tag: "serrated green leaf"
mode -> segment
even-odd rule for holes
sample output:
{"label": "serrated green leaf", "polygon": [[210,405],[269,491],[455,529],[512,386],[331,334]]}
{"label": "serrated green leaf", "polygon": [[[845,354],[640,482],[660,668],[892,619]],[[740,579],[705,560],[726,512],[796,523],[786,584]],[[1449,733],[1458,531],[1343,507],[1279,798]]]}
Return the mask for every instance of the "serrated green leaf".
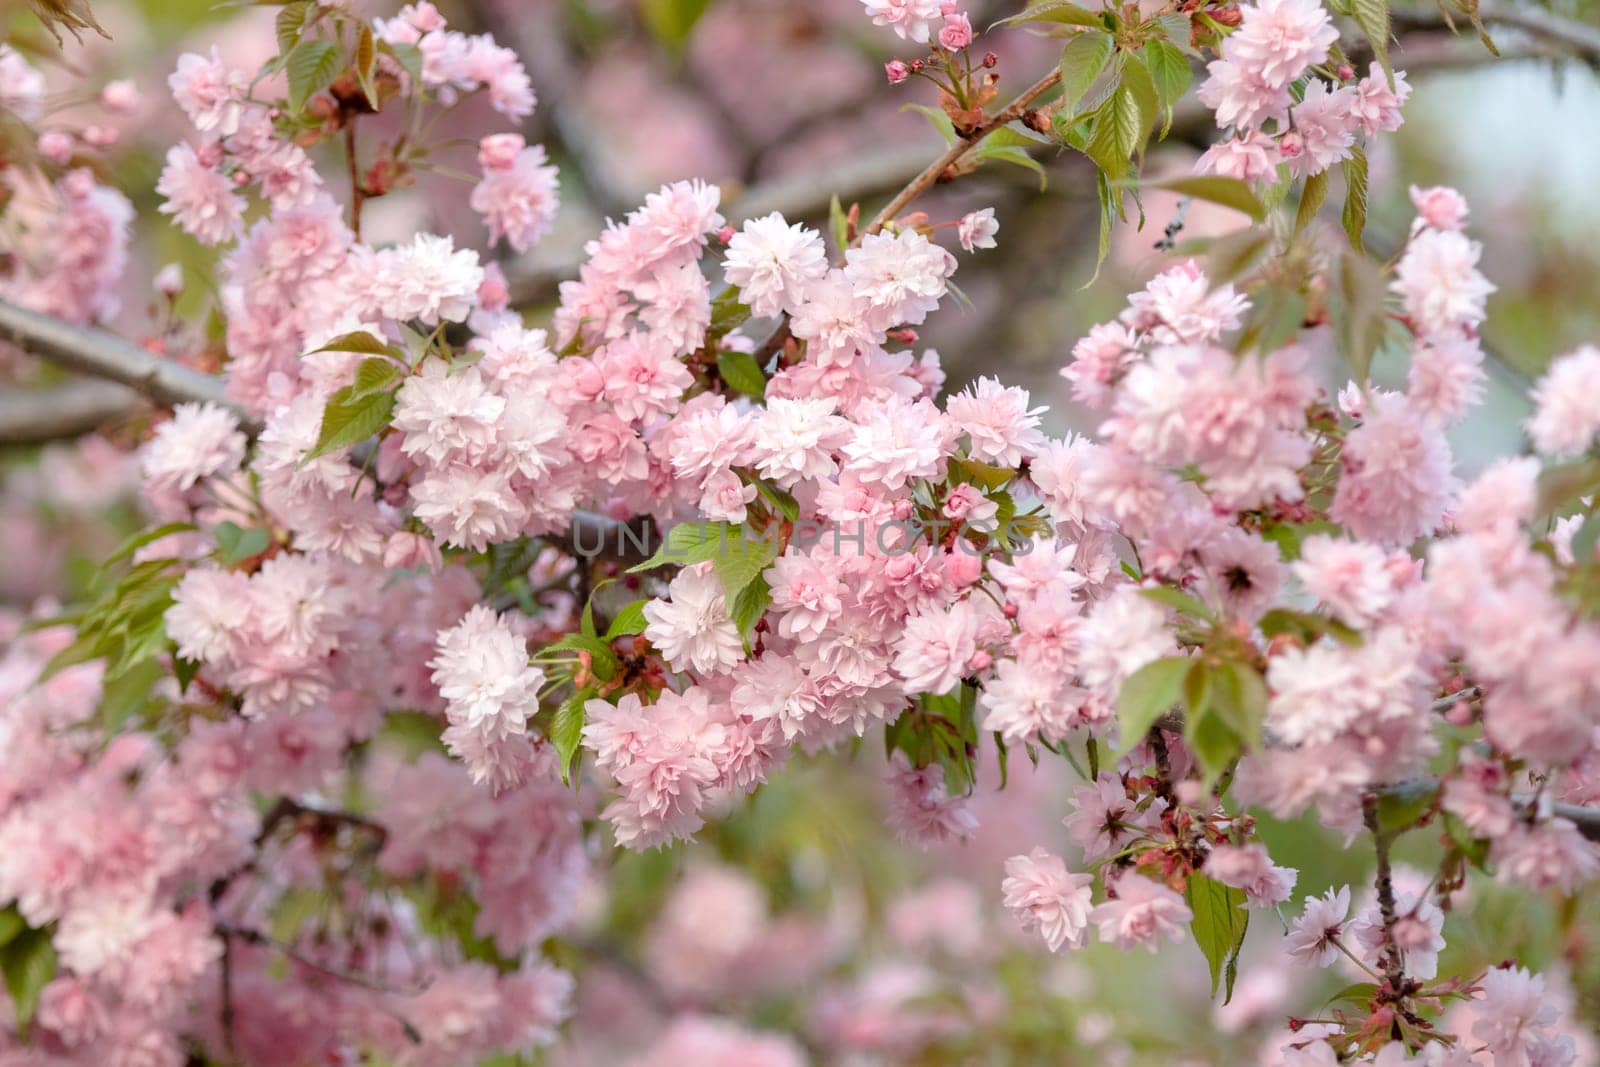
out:
{"label": "serrated green leaf", "polygon": [[1292,232],[1297,234],[1303,232],[1315,219],[1326,200],[1330,181],[1328,171],[1323,171],[1305,178]]}
{"label": "serrated green leaf", "polygon": [[1136,94],[1128,86],[1120,84],[1095,113],[1093,129],[1083,150],[1106,176],[1114,180],[1126,177],[1129,173],[1130,159],[1139,140],[1142,120]]}
{"label": "serrated green leaf", "polygon": [[1117,708],[1121,748],[1130,749],[1139,743],[1158,719],[1181,701],[1183,681],[1191,665],[1190,658],[1178,656],[1161,659],[1143,666],[1124,681],[1118,695]]}
{"label": "serrated green leaf", "polygon": [[1190,16],[1180,12],[1169,12],[1156,18],[1155,22],[1163,38],[1187,54],[1197,54],[1192,44],[1193,26]]}
{"label": "serrated green leaf", "polygon": [[364,331],[354,331],[336,337],[313,352],[341,351],[372,355],[390,355],[398,357],[403,354],[399,349],[371,333]]}
{"label": "serrated green leaf", "polygon": [[643,610],[648,599],[638,599],[622,608],[612,620],[605,634],[605,641],[610,641],[626,636],[634,636],[643,632],[647,623]]}
{"label": "serrated green leaf", "polygon": [[[1244,892],[1197,873],[1191,875],[1185,890],[1185,897],[1192,913],[1191,930],[1209,965],[1212,985],[1211,992],[1214,997],[1220,985],[1225,965],[1231,961],[1236,961],[1247,932],[1249,915],[1244,906],[1246,899]],[[1233,982],[1230,978],[1223,1003],[1231,999]]]}
{"label": "serrated green leaf", "polygon": [[595,690],[586,688],[577,691],[559,706],[551,719],[550,740],[560,760],[563,782],[570,783],[574,757],[581,747],[582,731],[585,723],[587,702],[595,697]]}
{"label": "serrated green leaf", "polygon": [[569,633],[550,647],[554,649],[586,653],[589,657],[591,670],[602,681],[610,681],[615,677],[620,665],[615,653],[608,642],[597,637],[582,633]]}
{"label": "serrated green leaf", "polygon": [[1393,72],[1388,52],[1390,33],[1390,12],[1388,0],[1351,0],[1351,13],[1371,46],[1374,56],[1393,84]]}
{"label": "serrated green leaf", "polygon": [[724,382],[740,393],[759,400],[765,397],[766,376],[751,354],[737,351],[722,351],[717,356],[718,371]]}
{"label": "serrated green leaf", "polygon": [[1242,752],[1243,741],[1228,724],[1225,718],[1210,705],[1209,674],[1206,692],[1207,703],[1200,708],[1191,707],[1186,711],[1184,737],[1204,773],[1204,783],[1208,788]]}
{"label": "serrated green leaf", "polygon": [[[1123,57],[1121,68],[1121,84],[1132,93],[1138,108],[1139,116],[1135,141],[1129,153],[1142,159],[1160,116],[1161,107],[1156,88],[1143,56],[1136,52]],[[1136,197],[1138,193],[1136,187],[1133,192]]]}
{"label": "serrated green leaf", "polygon": [[298,114],[303,111],[311,96],[327,87],[334,79],[343,64],[338,47],[325,40],[310,38],[298,42],[285,58],[284,68],[288,84],[288,103],[291,113]]}
{"label": "serrated green leaf", "polygon": [[756,478],[752,481],[761,497],[780,515],[789,522],[797,522],[799,517],[799,505],[793,495],[781,489],[764,479]]}
{"label": "serrated green leaf", "polygon": [[1346,197],[1341,214],[1341,222],[1354,248],[1358,251],[1363,251],[1363,234],[1368,215],[1368,159],[1362,145],[1353,145],[1351,157],[1341,163],[1346,184]]}
{"label": "serrated green leaf", "polygon": [[293,50],[297,43],[312,5],[312,0],[292,0],[280,9],[275,20],[275,26],[280,55],[287,55]]}
{"label": "serrated green leaf", "polygon": [[333,394],[323,412],[317,445],[306,455],[305,460],[314,459],[331,451],[356,444],[373,436],[388,426],[395,406],[394,392],[379,392],[357,395],[352,387],[346,387]]}
{"label": "serrated green leaf", "polygon": [[750,638],[755,626],[764,615],[772,600],[769,584],[763,575],[758,573],[741,589],[733,601],[729,616],[746,640]]}
{"label": "serrated green leaf", "polygon": [[1175,105],[1180,100],[1192,81],[1192,69],[1187,55],[1174,44],[1162,39],[1152,39],[1146,43],[1142,51],[1164,117],[1162,134],[1163,138],[1170,128]]}
{"label": "serrated green leaf", "polygon": [[1101,13],[1088,10],[1069,0],[1035,0],[1024,11],[998,21],[996,25],[1002,25],[1035,22],[1045,22],[1061,24],[1106,28],[1106,21]]}
{"label": "serrated green leaf", "polygon": [[778,552],[774,539],[753,532],[742,526],[728,523],[686,522],[673,527],[654,556],[630,569],[631,574],[670,565],[685,566],[712,561],[723,584],[726,598],[730,605],[735,602],[740,592],[770,565]]}
{"label": "serrated green leaf", "polygon": [[1113,53],[1113,41],[1108,33],[1091,30],[1075,35],[1063,49],[1060,60],[1063,111],[1068,115],[1073,114],[1079,101],[1104,71]]}

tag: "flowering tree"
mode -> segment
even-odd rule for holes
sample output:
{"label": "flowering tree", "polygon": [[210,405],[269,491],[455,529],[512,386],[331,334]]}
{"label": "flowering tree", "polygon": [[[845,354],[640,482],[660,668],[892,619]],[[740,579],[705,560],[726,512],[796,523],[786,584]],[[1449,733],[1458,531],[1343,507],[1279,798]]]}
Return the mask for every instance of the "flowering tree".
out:
{"label": "flowering tree", "polygon": [[[219,254],[211,330],[164,322],[157,354],[99,330],[126,266],[130,202],[93,169],[97,125],[132,106],[116,82],[77,126],[46,113],[43,79],[17,47],[0,45],[8,256],[0,331],[26,353],[131,387],[171,410],[139,448],[147,526],[112,555],[89,602],[30,621],[1,660],[6,766],[0,777],[0,959],[11,1000],[4,1063],[508,1063],[553,1042],[591,963],[607,954],[581,892],[609,856],[714,833],[788,761],[883,758],[893,831],[919,845],[982,835],[972,797],[1020,757],[1069,766],[1081,779],[1064,803],[1040,796],[1065,832],[1009,859],[995,892],[1041,953],[1183,941],[1219,1001],[1235,995],[1247,930],[1307,968],[1345,968],[1355,979],[1314,1016],[1284,1019],[1271,1062],[1553,1065],[1591,1061],[1526,961],[1441,970],[1444,918],[1487,880],[1572,900],[1600,869],[1600,570],[1591,500],[1600,486],[1600,349],[1562,356],[1533,390],[1528,454],[1505,457],[1462,485],[1443,432],[1482,398],[1486,280],[1460,194],[1413,186],[1415,221],[1397,248],[1367,248],[1368,143],[1399,127],[1410,86],[1390,62],[1391,16],[1383,0],[1091,4],[1038,0],[991,30],[1058,38],[1060,59],[1032,83],[988,53],[958,3],[866,0],[864,14],[905,41],[886,78],[927,113],[949,146],[872,216],[836,203],[828,235],[773,214],[728,226],[713,185],[675,182],[596,236],[547,323],[525,321],[496,262],[431,232],[380,248],[363,239],[363,209],[430,170],[459,176],[493,246],[525,251],[547,234],[559,204],[557,170],[513,128],[536,108],[523,63],[489,36],[459,33],[427,2],[370,20],[335,2],[279,4],[277,55],[257,71],[186,53],[168,83],[193,132],[165,155],[159,212]],[[1054,147],[1092,162],[1103,258],[1115,227],[1142,225],[1141,194],[1154,186],[1238,211],[1242,229],[1200,241],[1167,227],[1172,263],[1072,348],[1062,376],[1101,421],[1094,436],[1049,439],[1027,392],[989,376],[950,396],[916,329],[950,300],[960,256],[1005,254],[992,210],[938,220],[913,207],[931,186]],[[1372,885],[1296,896],[1297,873],[1268,854],[1261,828],[1308,812],[1374,859]],[[687,1014],[635,1062],[803,1063],[792,1040]],[[1143,181],[1143,153],[1172,126],[1194,80],[1218,133],[1191,176]],[[714,869],[671,898],[651,952],[714,952],[671,941],[702,894],[736,930],[749,898]],[[500,117],[466,174],[445,160],[450,126],[472,105]],[[1404,354],[1406,388],[1380,389],[1368,375],[1376,354]],[[975,968],[985,959],[955,914],[937,936]],[[45,24],[94,30],[86,8],[47,2]],[[1325,390],[1316,356],[1333,347],[1345,386]],[[715,1003],[715,989],[680,964],[675,981]],[[1423,876],[1394,854],[1426,840]],[[1476,5],[1454,9],[1493,45]]]}

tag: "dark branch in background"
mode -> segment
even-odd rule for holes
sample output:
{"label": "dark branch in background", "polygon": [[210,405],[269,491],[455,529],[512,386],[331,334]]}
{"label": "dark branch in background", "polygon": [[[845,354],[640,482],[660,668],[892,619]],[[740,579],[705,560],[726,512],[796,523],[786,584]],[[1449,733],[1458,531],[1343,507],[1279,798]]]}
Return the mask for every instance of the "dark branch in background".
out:
{"label": "dark branch in background", "polygon": [[83,381],[65,385],[30,389],[10,389],[0,395],[0,448],[32,445],[77,438],[137,411],[141,403],[140,395],[128,387],[105,381]]}
{"label": "dark branch in background", "polygon": [[[1480,0],[1478,14],[1483,23],[1515,30],[1556,51],[1548,54],[1557,56],[1564,55],[1600,64],[1600,27],[1564,17],[1532,4],[1516,4],[1502,0]],[[1395,31],[1451,31],[1451,26],[1440,8],[1396,8],[1390,13]],[[1456,30],[1470,32],[1470,19],[1462,13],[1450,12]]]}

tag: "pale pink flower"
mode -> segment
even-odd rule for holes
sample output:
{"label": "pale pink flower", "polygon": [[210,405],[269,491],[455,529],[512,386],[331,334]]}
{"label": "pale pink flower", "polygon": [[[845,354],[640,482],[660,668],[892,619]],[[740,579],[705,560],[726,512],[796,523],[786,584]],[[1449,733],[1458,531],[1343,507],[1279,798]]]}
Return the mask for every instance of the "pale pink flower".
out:
{"label": "pale pink flower", "polygon": [[1544,978],[1519,967],[1497,967],[1487,971],[1482,981],[1482,999],[1475,1007],[1472,1036],[1484,1043],[1496,1063],[1533,1065],[1527,1054],[1540,1032],[1554,1026],[1559,1020],[1559,1011],[1547,996]]}
{"label": "pale pink flower", "polygon": [[1128,842],[1158,824],[1159,813],[1165,809],[1165,802],[1157,798],[1145,811],[1139,812],[1119,776],[1103,772],[1094,783],[1075,788],[1073,795],[1073,811],[1062,820],[1070,841],[1082,850],[1085,863],[1095,863],[1113,856]]}
{"label": "pale pink flower", "polygon": [[1060,857],[1043,848],[1036,848],[1028,854],[1009,857],[1005,864],[1006,877],[1001,886],[1004,904],[1026,932],[1038,934],[1053,953],[1064,945],[1075,950],[1084,946],[1092,901],[1093,875],[1070,873]]}
{"label": "pale pink flower", "polygon": [[1329,966],[1341,955],[1336,944],[1343,936],[1349,913],[1351,894],[1348,885],[1335,890],[1330,889],[1321,897],[1309,899],[1301,915],[1292,923],[1290,931],[1285,939],[1285,950],[1292,959],[1304,964],[1321,967]]}
{"label": "pale pink flower", "polygon": [[1108,886],[1109,899],[1091,910],[1087,919],[1097,924],[1100,940],[1125,950],[1140,944],[1154,954],[1162,937],[1175,942],[1183,939],[1185,926],[1193,919],[1193,913],[1181,896],[1164,885],[1136,874],[1126,873]]}
{"label": "pale pink flower", "polygon": [[[1394,945],[1401,953],[1407,975],[1430,980],[1437,975],[1438,955],[1445,945],[1442,933],[1444,914],[1432,901],[1409,892],[1397,892],[1395,903],[1396,921],[1393,928]],[[1357,942],[1360,954],[1371,963],[1377,964],[1384,954],[1387,937],[1379,907],[1375,903],[1351,923],[1350,929]]]}
{"label": "pale pink flower", "polygon": [[1416,330],[1424,336],[1452,337],[1474,329],[1484,319],[1486,298],[1496,289],[1476,268],[1482,247],[1459,232],[1427,229],[1412,236],[1398,265],[1391,289],[1401,297],[1407,315]]}
{"label": "pale pink flower", "polygon": [[1290,568],[1307,593],[1326,606],[1335,617],[1352,626],[1365,626],[1376,618],[1393,600],[1395,593],[1393,578],[1387,566],[1388,555],[1376,546],[1364,542],[1339,539],[1317,533],[1303,540],[1299,559]]}
{"label": "pale pink flower", "polygon": [[404,435],[400,449],[411,458],[436,466],[454,459],[476,462],[492,453],[499,430],[499,421],[506,408],[506,400],[490,391],[476,366],[453,368],[439,358],[428,358],[417,373],[406,377],[398,392],[391,425]]}
{"label": "pale pink flower", "polygon": [[1487,376],[1483,369],[1483,354],[1476,338],[1441,338],[1421,344],[1413,351],[1408,373],[1408,394],[1416,410],[1446,426],[1456,422],[1483,399]]}
{"label": "pale pink flower", "polygon": [[1585,345],[1554,360],[1534,388],[1532,395],[1535,411],[1527,424],[1527,431],[1534,446],[1540,453],[1550,456],[1568,456],[1587,450],[1600,430],[1600,348]]}
{"label": "pale pink flower", "polygon": [[792,399],[770,398],[755,420],[751,451],[756,468],[785,489],[802,480],[827,478],[838,471],[835,457],[853,432],[850,423],[836,413],[836,402],[830,398]]}
{"label": "pale pink flower", "polygon": [[1342,472],[1329,516],[1358,538],[1390,545],[1404,545],[1437,529],[1456,487],[1449,444],[1442,435],[1429,429],[1404,396],[1396,394],[1373,395],[1363,422],[1348,435],[1341,458]]}
{"label": "pale pink flower", "polygon": [[868,14],[875,25],[891,27],[902,38],[925,44],[931,40],[934,24],[942,18],[942,0],[862,0]]}
{"label": "pale pink flower", "polygon": [[1140,292],[1129,295],[1129,305],[1120,318],[1130,329],[1149,332],[1154,339],[1162,344],[1197,343],[1217,340],[1222,334],[1239,326],[1249,302],[1228,283],[1214,288],[1197,261],[1189,259],[1153,277]]}
{"label": "pale pink flower", "polygon": [[228,137],[238,130],[248,80],[244,72],[225,67],[220,58],[217,47],[213,45],[209,59],[190,52],[179,57],[175,71],[167,80],[175,100],[199,131]]}
{"label": "pale pink flower", "polygon": [[1273,864],[1264,846],[1257,842],[1243,846],[1224,844],[1215,846],[1205,860],[1202,872],[1218,882],[1244,891],[1249,907],[1272,907],[1287,900],[1297,880],[1297,871]]}
{"label": "pale pink flower", "polygon": [[244,200],[234,192],[234,184],[228,177],[202,162],[191,145],[182,142],[167,151],[165,166],[157,182],[156,190],[164,199],[158,210],[171,216],[183,230],[205,244],[218,244],[236,237],[241,229]]}
{"label": "pale pink flower", "polygon": [[37,123],[42,115],[46,83],[42,74],[8,43],[0,43],[0,106],[12,112],[26,124]]}
{"label": "pale pink flower", "polygon": [[971,44],[974,36],[970,18],[963,12],[956,11],[944,14],[944,22],[939,32],[938,38],[940,46],[949,51],[958,51],[965,48]]}
{"label": "pale pink flower", "polygon": [[1409,196],[1418,213],[1415,225],[1425,226],[1444,231],[1458,231],[1464,228],[1469,209],[1466,199],[1455,189],[1445,186],[1423,188],[1413,185],[1409,187]]}
{"label": "pale pink flower", "polygon": [[1555,890],[1569,896],[1600,873],[1600,850],[1583,836],[1572,822],[1559,816],[1531,825],[1516,825],[1507,833],[1491,840],[1490,860],[1495,865],[1497,879],[1503,883],[1521,885],[1538,891]]}
{"label": "pale pink flower", "polygon": [[456,250],[451,237],[419,233],[411,243],[369,254],[354,270],[373,312],[400,322],[417,319],[430,326],[443,321],[465,321],[472,309],[485,274],[476,253],[469,249]]}
{"label": "pale pink flower", "polygon": [[888,781],[890,794],[888,812],[888,822],[900,840],[923,847],[944,841],[969,839],[977,830],[978,821],[966,796],[951,796],[946,789],[944,771],[937,763],[920,769],[913,767],[902,753],[897,751],[892,758]]}
{"label": "pale pink flower", "polygon": [[430,662],[432,677],[446,703],[447,716],[451,724],[465,726],[491,740],[524,733],[527,719],[538,711],[538,693],[546,678],[541,670],[530,664],[526,642],[506,621],[484,605],[476,605],[459,623],[437,635],[436,655]]}
{"label": "pale pink flower", "polygon": [[1351,156],[1357,127],[1357,117],[1352,107],[1357,94],[1353,88],[1346,87],[1330,90],[1325,82],[1312,78],[1302,100],[1292,108],[1294,129],[1280,141],[1280,147],[1293,173],[1303,177],[1320,173]]}
{"label": "pale pink flower", "polygon": [[1352,117],[1369,137],[1399,129],[1402,122],[1400,110],[1411,94],[1412,88],[1408,83],[1404,71],[1393,71],[1393,87],[1388,75],[1377,62],[1371,62],[1367,73],[1354,88],[1354,96],[1350,101]]}
{"label": "pale pink flower", "polygon": [[744,650],[739,630],[729,617],[721,580],[708,563],[684,568],[670,583],[667,600],[653,599],[644,606],[644,614],[648,622],[644,634],[662,653],[674,670],[693,670],[705,673],[727,668],[743,658]]}
{"label": "pale pink flower", "polygon": [[207,477],[227,478],[237,472],[244,457],[246,442],[236,417],[231,411],[210,403],[184,403],[174,407],[172,419],[161,424],[153,438],[140,450],[140,464],[147,491],[157,496],[185,493]]}
{"label": "pale pink flower", "polygon": [[965,435],[969,442],[968,452],[971,458],[1005,467],[1015,467],[1035,455],[1046,441],[1038,428],[1043,408],[1029,408],[1029,394],[1020,387],[1004,387],[996,377],[982,377],[966,390],[948,400],[946,410],[952,432]]}
{"label": "pale pink flower", "polygon": [[536,145],[519,149],[508,164],[502,166],[496,145],[479,152],[484,168],[483,176],[469,196],[469,205],[483,217],[488,227],[491,244],[503,238],[515,252],[525,252],[539,242],[549,231],[559,207],[559,186],[557,169],[549,163],[543,146]]}
{"label": "pale pink flower", "polygon": [[960,245],[967,252],[997,247],[996,237],[999,227],[993,208],[984,208],[964,215],[958,223],[957,232]]}
{"label": "pale pink flower", "polygon": [[1252,130],[1242,135],[1218,141],[1210,146],[1196,162],[1195,169],[1202,173],[1210,173],[1247,182],[1255,182],[1273,175],[1280,157],[1275,139],[1258,130]]}
{"label": "pale pink flower", "polygon": [[1167,610],[1129,586],[1124,586],[1095,606],[1080,629],[1080,673],[1088,685],[1114,692],[1127,677],[1148,663],[1166,656],[1177,654],[1178,649],[1169,627]]}
{"label": "pale pink flower", "polygon": [[846,252],[844,277],[870,308],[870,319],[878,328],[889,328],[900,324],[921,325],[947,291],[947,280],[957,266],[953,255],[911,228],[893,233],[883,232],[868,235]]}
{"label": "pale pink flower", "polygon": [[827,253],[821,237],[817,232],[800,224],[789,224],[780,213],[774,212],[762,218],[749,220],[730,241],[723,262],[724,275],[729,284],[739,287],[741,300],[759,317],[797,312],[808,289],[828,273]]}
{"label": "pale pink flower", "polygon": [[947,610],[914,614],[906,619],[895,647],[894,669],[903,680],[907,692],[946,693],[971,671],[971,663],[978,650],[978,641],[984,618],[979,609],[970,601],[960,601]]}

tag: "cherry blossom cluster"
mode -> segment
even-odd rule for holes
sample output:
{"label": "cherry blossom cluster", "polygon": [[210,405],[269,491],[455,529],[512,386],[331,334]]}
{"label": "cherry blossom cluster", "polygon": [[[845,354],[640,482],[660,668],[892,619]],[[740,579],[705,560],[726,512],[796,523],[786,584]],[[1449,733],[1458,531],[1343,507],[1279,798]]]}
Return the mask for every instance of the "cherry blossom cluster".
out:
{"label": "cherry blossom cluster", "polygon": [[[1505,458],[1463,482],[1443,433],[1482,399],[1487,281],[1453,189],[1412,189],[1417,217],[1391,267],[1311,248],[1304,278],[1178,258],[1071,348],[1066,388],[1101,421],[1092,434],[1051,437],[1029,392],[987,376],[951,393],[918,329],[952,300],[958,256],[1000,244],[991,209],[936,223],[920,212],[820,232],[776,213],[730,226],[716,185],[671,182],[594,238],[545,326],[526,323],[496,265],[448,235],[421,233],[382,247],[362,239],[361,208],[429,166],[427,145],[370,141],[373,112],[439,116],[476,95],[508,122],[535,107],[517,57],[420,3],[373,23],[312,4],[264,72],[185,54],[168,84],[196,135],[167,154],[160,209],[198,242],[219,246],[226,391],[238,405],[180,404],[140,450],[151,529],[117,555],[101,601],[16,634],[0,666],[9,760],[0,780],[0,898],[57,970],[17,1021],[45,1063],[334,1062],[369,1055],[402,1064],[462,1064],[549,1044],[574,992],[550,944],[572,930],[602,841],[642,851],[706,833],[794,757],[884,745],[886,821],[902,840],[931,849],[978,836],[977,775],[1008,758],[1057,759],[1080,774],[1052,839],[1011,857],[994,894],[1045,950],[1193,943],[1231,996],[1249,912],[1293,910],[1282,953],[1297,967],[1354,967],[1358,984],[1327,1017],[1293,1021],[1273,1052],[1282,1063],[1573,1064],[1578,1048],[1542,1000],[1545,979],[1517,966],[1440,975],[1445,919],[1476,869],[1510,886],[1573,897],[1600,873],[1600,853],[1563,806],[1600,804],[1600,627],[1589,511],[1600,477],[1600,349],[1562,356],[1533,390],[1532,455]],[[1331,68],[1338,31],[1314,0],[1243,6],[1199,95],[1234,134],[1199,163],[1225,179],[1314,178],[1399,121],[1404,75]],[[785,951],[747,885],[712,869],[684,882],[650,933],[668,996],[703,997]],[[45,184],[65,225],[2,292],[28,306],[85,321],[106,315],[129,207],[76,168]],[[558,183],[542,149],[503,131],[481,138],[470,202],[494,242],[525,251],[551,227]],[[1329,830],[1375,848],[1374,887],[1293,899],[1301,873],[1273,860],[1259,824],[1312,811]],[[643,1062],[803,1062],[790,1043],[684,1012]],[[870,16],[910,40],[965,50],[972,26],[954,4],[866,0]],[[911,986],[892,976],[842,992],[825,1012],[835,1032],[863,1036]],[[26,118],[39,118],[43,88],[16,53],[0,50],[0,97]],[[1395,839],[1421,829],[1444,842],[1437,874],[1413,879],[1390,860]],[[986,108],[965,58],[945,111],[967,122]],[[979,955],[960,903],[929,896],[917,905],[950,911],[951,952]],[[1374,355],[1405,360],[1405,389],[1384,389],[1367,373]],[[714,951],[687,943],[712,906],[725,925]],[[1357,377],[1333,392],[1331,322]],[[315,153],[343,150],[350,189],[321,176]],[[1261,237],[1274,255],[1305,239],[1299,228]],[[1301,302],[1285,328],[1270,311],[1285,294]],[[643,529],[649,546],[631,556],[617,539]]]}
{"label": "cherry blossom cluster", "polygon": [[1198,88],[1198,99],[1215,112],[1217,126],[1231,134],[1205,151],[1199,169],[1247,181],[1274,180],[1280,164],[1297,177],[1315,176],[1353,157],[1358,135],[1371,137],[1400,128],[1400,109],[1412,91],[1401,71],[1387,71],[1375,61],[1361,78],[1343,59],[1330,66],[1330,52],[1340,36],[1320,0],[1264,0],[1237,7],[1237,27],[1220,43],[1220,58],[1207,64],[1208,79]]}

